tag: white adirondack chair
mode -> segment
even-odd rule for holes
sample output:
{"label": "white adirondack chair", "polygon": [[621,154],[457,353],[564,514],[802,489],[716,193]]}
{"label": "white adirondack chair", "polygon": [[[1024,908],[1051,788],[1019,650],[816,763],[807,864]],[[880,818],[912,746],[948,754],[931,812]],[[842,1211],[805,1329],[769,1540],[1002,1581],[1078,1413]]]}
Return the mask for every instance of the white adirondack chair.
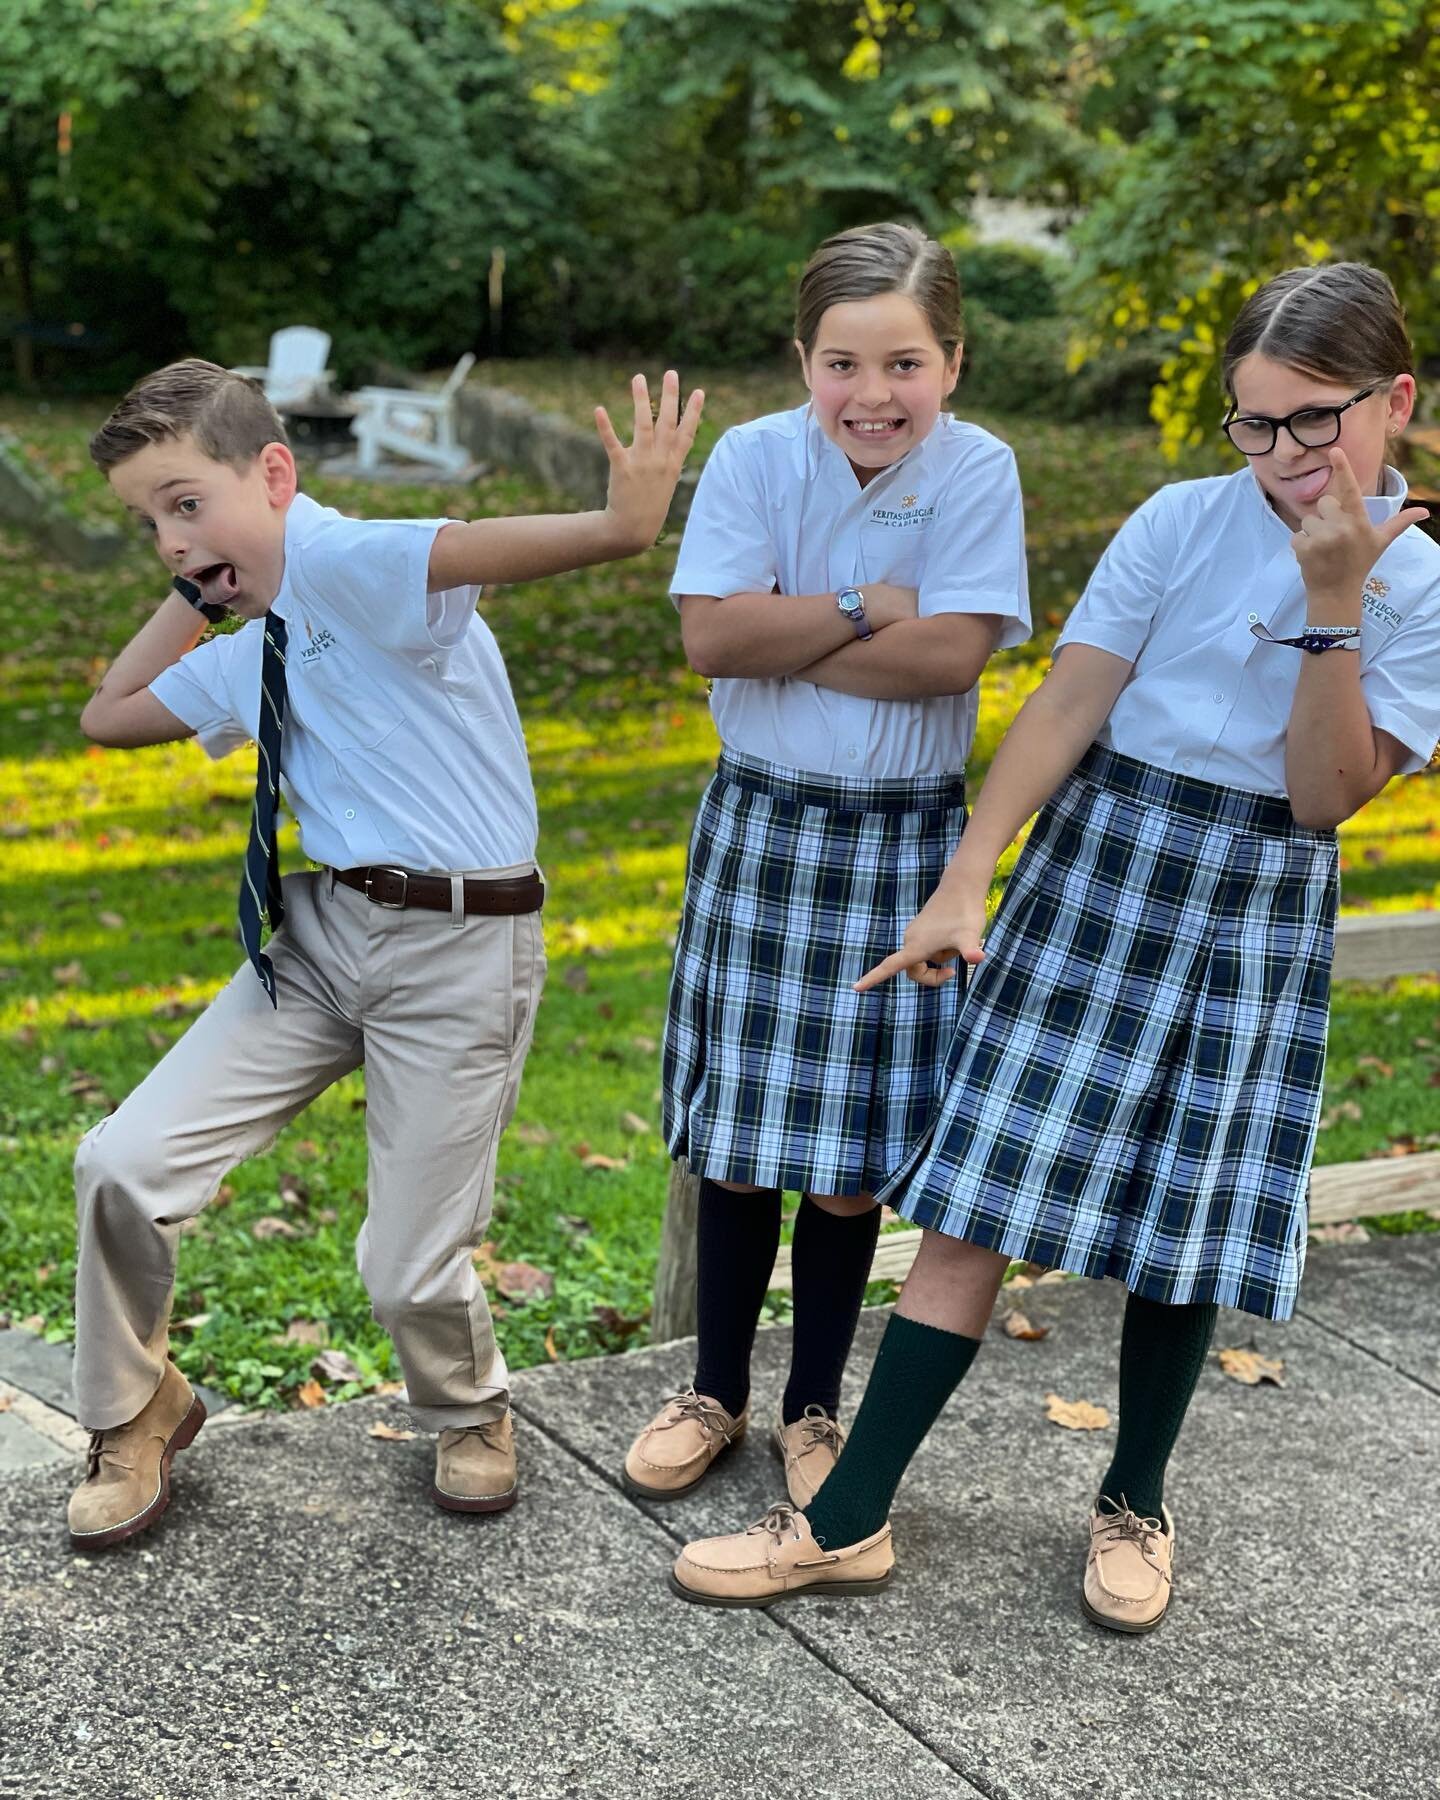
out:
{"label": "white adirondack chair", "polygon": [[239,366],[232,371],[263,381],[267,399],[279,409],[303,407],[306,402],[329,394],[334,374],[326,366],[331,344],[330,334],[309,326],[294,326],[275,331],[270,340],[268,366]]}
{"label": "white adirondack chair", "polygon": [[381,466],[383,453],[388,452],[397,460],[422,462],[457,475],[471,464],[470,452],[456,439],[456,398],[475,361],[473,352],[462,356],[441,388],[435,391],[363,387],[350,397],[356,410],[350,426],[358,444],[357,469],[371,472]]}

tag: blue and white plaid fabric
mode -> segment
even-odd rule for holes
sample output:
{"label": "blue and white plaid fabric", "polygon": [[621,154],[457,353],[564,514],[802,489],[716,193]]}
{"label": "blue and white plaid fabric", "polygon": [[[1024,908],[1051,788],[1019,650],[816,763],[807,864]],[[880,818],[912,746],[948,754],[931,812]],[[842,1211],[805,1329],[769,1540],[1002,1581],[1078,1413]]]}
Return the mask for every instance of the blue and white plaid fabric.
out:
{"label": "blue and white plaid fabric", "polygon": [[1335,834],[1297,827],[1285,801],[1175,775],[1095,746],[1041,813],[1008,888],[960,1016],[937,1118],[882,1194],[906,1219],[1017,1257],[1089,1276],[1113,1276],[1144,1297],[1172,1303],[1216,1302],[1280,1320],[1292,1313],[1305,1254],[1307,1181],[1320,1108],[1339,865]]}
{"label": "blue and white plaid fabric", "polygon": [[903,981],[866,996],[852,992],[852,981],[897,945],[906,924],[932,891],[965,826],[963,777],[867,780],[801,773],[726,751],[701,801],[692,839],[664,1044],[664,1131],[672,1155],[686,1155],[693,1170],[713,1178],[820,1193],[872,1192],[896,1164],[930,1118],[962,995],[958,982],[933,991]]}

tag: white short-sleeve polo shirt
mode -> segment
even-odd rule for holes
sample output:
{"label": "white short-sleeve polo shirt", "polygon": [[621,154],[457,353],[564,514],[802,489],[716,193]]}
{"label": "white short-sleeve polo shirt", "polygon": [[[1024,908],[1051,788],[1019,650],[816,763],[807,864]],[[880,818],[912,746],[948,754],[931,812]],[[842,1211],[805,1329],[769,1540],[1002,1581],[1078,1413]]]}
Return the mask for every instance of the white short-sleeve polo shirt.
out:
{"label": "white short-sleeve polo shirt", "polygon": [[[1230,475],[1172,484],[1155,493],[1128,519],[1107,549],[1057,641],[1057,655],[1067,643],[1089,643],[1133,662],[1130,676],[1100,734],[1100,741],[1127,757],[1224,785],[1284,796],[1284,744],[1303,652],[1257,639],[1251,627],[1262,622],[1274,636],[1298,636],[1306,621],[1306,595],[1289,528],[1273,509],[1252,473],[1245,468]],[[1407,771],[1425,766],[1440,735],[1440,546],[1412,526],[1385,551],[1366,582],[1362,616],[1361,685],[1373,722],[1408,747]],[[1386,469],[1386,494],[1365,500],[1372,520],[1391,518],[1405,503],[1407,486],[1397,470]]]}
{"label": "white short-sleeve polo shirt", "polygon": [[[284,576],[273,609],[287,623],[286,718],[282,749],[282,789],[298,822],[305,855],[340,869],[381,863],[432,873],[501,867],[534,859],[537,830],[536,809],[522,730],[499,647],[476,611],[477,587],[427,593],[429,549],[449,520],[354,520],[300,495],[286,518]],[[198,645],[149,684],[157,699],[190,726],[211,757],[222,757],[254,737],[258,727],[263,620]]]}
{"label": "white short-sleeve polo shirt", "polygon": [[[777,608],[791,595],[817,594],[881,580],[917,588],[921,617],[949,612],[992,613],[1002,620],[1000,648],[1018,644],[1031,634],[1021,496],[1013,452],[1002,441],[978,427],[943,414],[922,443],[862,487],[842,450],[823,434],[808,404],[733,428],[717,444],[701,474],[672,582],[673,597],[774,591]],[[839,693],[790,678],[719,678],[712,683],[711,708],[722,742],[736,751],[800,770],[866,778],[902,778],[962,772],[973,741],[978,693],[909,700],[874,700]]]}

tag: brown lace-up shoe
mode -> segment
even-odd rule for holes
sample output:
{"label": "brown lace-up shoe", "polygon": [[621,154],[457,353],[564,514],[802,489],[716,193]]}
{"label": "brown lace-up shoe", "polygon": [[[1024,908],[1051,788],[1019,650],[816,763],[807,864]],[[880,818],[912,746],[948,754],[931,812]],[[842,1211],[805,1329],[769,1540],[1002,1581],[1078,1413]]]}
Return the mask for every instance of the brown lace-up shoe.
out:
{"label": "brown lace-up shoe", "polygon": [[469,1427],[442,1431],[439,1436],[432,1496],[439,1507],[456,1512],[491,1513],[505,1510],[514,1504],[517,1494],[516,1463],[511,1412],[507,1410],[499,1419]]}
{"label": "brown lace-up shoe", "polygon": [[167,1509],[170,1497],[169,1471],[174,1455],[191,1444],[206,1419],[206,1409],[177,1367],[167,1359],[160,1384],[151,1399],[133,1420],[112,1429],[91,1432],[87,1476],[70,1498],[68,1516],[71,1543],[81,1549],[98,1549],[121,1543],[154,1524]]}
{"label": "brown lace-up shoe", "polygon": [[654,1500],[671,1500],[694,1491],[720,1453],[741,1442],[748,1423],[748,1407],[735,1418],[714,1399],[697,1393],[693,1388],[673,1396],[633,1443],[625,1459],[621,1481],[628,1492]]}
{"label": "brown lace-up shoe", "polygon": [[1102,1495],[1101,1502],[1114,1510],[1104,1511],[1098,1503],[1089,1520],[1089,1545],[1082,1594],[1083,1610],[1097,1624],[1123,1633],[1143,1633],[1160,1625],[1171,1594],[1175,1526],[1167,1507],[1161,1506],[1162,1518],[1142,1517],[1133,1512],[1122,1497],[1118,1505]]}
{"label": "brown lace-up shoe", "polygon": [[803,1512],[807,1509],[838,1459],[844,1440],[839,1424],[819,1406],[809,1405],[801,1418],[787,1426],[781,1415],[776,1418],[772,1441],[783,1465],[788,1494],[795,1507]]}
{"label": "brown lace-up shoe", "polygon": [[671,1587],[686,1600],[722,1607],[765,1607],[790,1595],[806,1591],[836,1595],[867,1595],[888,1585],[894,1567],[890,1524],[855,1545],[829,1551],[816,1543],[805,1516],[787,1502],[780,1502],[742,1533],[688,1543],[675,1563],[670,1578]]}

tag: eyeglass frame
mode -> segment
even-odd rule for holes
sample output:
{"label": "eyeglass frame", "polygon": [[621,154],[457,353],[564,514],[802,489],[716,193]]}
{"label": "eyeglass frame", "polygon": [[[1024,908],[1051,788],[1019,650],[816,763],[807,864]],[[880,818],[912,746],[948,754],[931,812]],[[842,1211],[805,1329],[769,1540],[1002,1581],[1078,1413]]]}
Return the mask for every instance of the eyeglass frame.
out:
{"label": "eyeglass frame", "polygon": [[[1293,441],[1301,448],[1324,448],[1338,441],[1341,434],[1340,415],[1380,390],[1386,384],[1377,381],[1345,402],[1334,406],[1310,405],[1297,409],[1289,415],[1281,418],[1249,413],[1240,414],[1235,402],[1220,427],[1237,451],[1248,458],[1270,454],[1275,448],[1281,428],[1289,431]],[[1335,420],[1335,431],[1333,436],[1316,444],[1305,444],[1293,430],[1291,421],[1305,413],[1333,412]],[[1247,450],[1237,443],[1231,434],[1231,426],[1243,420],[1267,424],[1272,431],[1271,441],[1264,449]]]}

